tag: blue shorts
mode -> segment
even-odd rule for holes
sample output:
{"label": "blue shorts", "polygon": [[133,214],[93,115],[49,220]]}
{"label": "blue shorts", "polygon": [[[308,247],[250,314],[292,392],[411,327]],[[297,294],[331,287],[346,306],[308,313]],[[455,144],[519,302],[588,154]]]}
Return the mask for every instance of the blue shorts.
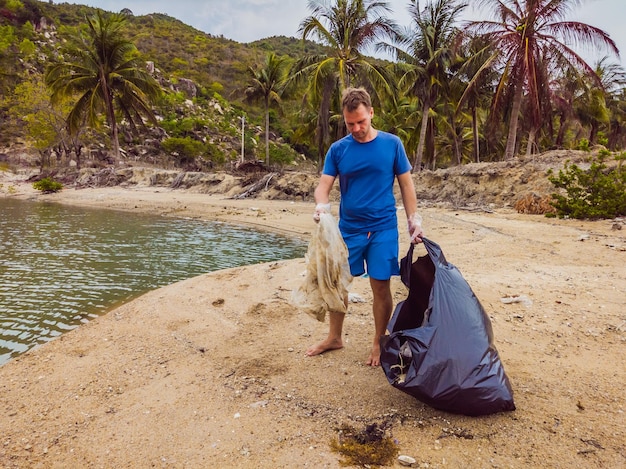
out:
{"label": "blue shorts", "polygon": [[376,280],[388,280],[394,275],[399,275],[399,267],[398,254],[399,248],[398,233],[397,229],[385,230],[367,233],[341,233],[349,253],[349,262],[351,274],[356,277],[365,273],[367,267],[367,272],[370,277]]}

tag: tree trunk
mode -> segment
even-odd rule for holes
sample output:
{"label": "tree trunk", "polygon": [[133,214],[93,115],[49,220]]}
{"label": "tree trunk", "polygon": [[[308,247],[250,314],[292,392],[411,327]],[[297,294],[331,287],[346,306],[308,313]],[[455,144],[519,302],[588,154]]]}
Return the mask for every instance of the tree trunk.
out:
{"label": "tree trunk", "polygon": [[423,107],[422,114],[422,120],[420,130],[420,135],[416,155],[413,168],[413,172],[418,171],[420,173],[423,156],[426,137],[428,121],[428,117],[430,108],[428,104],[425,102]]}
{"label": "tree trunk", "polygon": [[321,173],[323,167],[324,157],[325,156],[324,145],[323,124],[319,115],[318,118],[318,123],[316,131],[316,135],[318,151],[317,172]]}
{"label": "tree trunk", "polygon": [[592,145],[596,143],[598,131],[598,126],[594,124],[592,124],[591,127],[589,140],[589,144]]}
{"label": "tree trunk", "polygon": [[318,113],[318,124],[317,128],[318,136],[318,172],[322,172],[327,143],[330,137],[330,124],[329,119],[332,96],[336,84],[335,79],[331,76],[329,76],[324,79],[324,86]]}
{"label": "tree trunk", "polygon": [[472,123],[473,141],[473,145],[474,161],[478,163],[480,160],[480,143],[478,129],[478,118],[477,107],[474,106],[472,109]]}
{"label": "tree trunk", "polygon": [[269,169],[270,160],[269,155],[269,104],[266,103],[265,110],[265,155],[266,165]]}
{"label": "tree trunk", "polygon": [[113,116],[113,120],[111,124],[112,134],[112,139],[113,149],[116,161],[120,159],[120,155],[119,138],[117,125],[115,121],[115,118]]}
{"label": "tree trunk", "polygon": [[82,165],[82,145],[76,144],[74,148],[74,150],[76,157],[76,166],[78,170],[80,170]]}
{"label": "tree trunk", "polygon": [[102,89],[103,97],[105,101],[107,121],[111,129],[111,137],[115,159],[119,160],[120,156],[119,141],[118,130],[115,115],[113,104],[113,98],[111,94],[107,77],[102,69],[100,71],[100,82]]}
{"label": "tree trunk", "polygon": [[513,105],[509,121],[509,127],[506,147],[504,156],[505,160],[510,160],[514,158],[515,154],[517,130],[523,95],[523,88],[521,84],[518,84],[515,94]]}
{"label": "tree trunk", "polygon": [[529,134],[526,151],[526,156],[530,156],[534,153],[533,149],[536,145],[536,139],[537,129],[533,127],[529,132]]}
{"label": "tree trunk", "polygon": [[560,113],[559,118],[559,130],[557,135],[556,146],[560,148],[564,145],[563,144],[566,128],[566,121],[564,113]]}
{"label": "tree trunk", "polygon": [[462,159],[461,145],[459,141],[459,137],[455,135],[454,138],[454,151],[456,163],[457,165],[461,165]]}

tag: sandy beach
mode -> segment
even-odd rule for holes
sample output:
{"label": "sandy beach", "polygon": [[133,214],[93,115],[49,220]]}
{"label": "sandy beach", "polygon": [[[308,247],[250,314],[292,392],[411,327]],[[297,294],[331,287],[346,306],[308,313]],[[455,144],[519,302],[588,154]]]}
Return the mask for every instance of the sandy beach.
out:
{"label": "sandy beach", "polygon": [[[513,389],[517,410],[483,417],[470,417],[438,411],[390,386],[382,370],[365,365],[372,333],[371,298],[367,279],[355,278],[351,290],[365,301],[351,303],[345,323],[345,348],[314,357],[305,357],[307,347],[323,338],[328,327],[290,305],[290,293],[304,279],[305,259],[280,261],[208,273],[148,293],[0,367],[0,468],[338,468],[344,457],[330,448],[342,424],[360,429],[375,423],[386,428],[401,454],[413,457],[420,468],[626,468],[626,308],[626,228],[614,221],[557,220],[496,207],[489,212],[421,206],[426,235],[441,246],[448,260],[459,268],[492,319],[496,345]],[[223,196],[157,187],[66,189],[56,194],[36,194],[28,184],[4,183],[1,196],[237,223],[308,239],[314,227],[312,202],[299,200],[229,199]],[[406,289],[396,277],[392,283],[395,303],[407,297]],[[402,252],[408,240],[401,220]]]}

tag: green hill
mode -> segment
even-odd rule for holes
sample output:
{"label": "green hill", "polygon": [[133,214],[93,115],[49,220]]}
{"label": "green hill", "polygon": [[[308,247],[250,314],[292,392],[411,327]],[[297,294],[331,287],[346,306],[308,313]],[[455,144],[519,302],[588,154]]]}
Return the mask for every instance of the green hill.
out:
{"label": "green hill", "polygon": [[[280,36],[266,38],[246,45],[221,36],[215,36],[198,30],[170,16],[158,13],[147,15],[135,16],[129,8],[120,12],[127,16],[125,35],[139,49],[139,61],[152,64],[164,88],[172,92],[181,91],[197,101],[193,112],[173,108],[181,105],[180,101],[170,97],[156,110],[170,126],[166,130],[170,136],[187,137],[190,133],[173,129],[172,120],[194,120],[194,138],[208,135],[212,141],[222,141],[208,150],[208,154],[219,152],[226,153],[212,159],[211,164],[224,162],[235,157],[240,150],[239,121],[243,114],[251,127],[246,137],[246,154],[255,157],[263,120],[261,108],[244,102],[244,90],[249,80],[248,69],[262,63],[269,51],[294,59],[306,54],[322,52],[324,48],[314,42]],[[0,145],[7,146],[26,138],[23,126],[8,114],[12,104],[10,98],[18,84],[44,72],[46,66],[55,55],[59,45],[69,33],[85,27],[85,18],[93,16],[98,9],[82,5],[24,0],[0,0],[0,89],[2,93],[0,105]],[[289,112],[280,116],[272,113],[273,129],[290,129]],[[287,99],[283,106],[287,109],[297,109],[298,103]],[[306,145],[296,145],[300,152],[312,154]],[[215,113],[216,101],[224,112]],[[277,141],[279,137],[275,130],[272,135]]]}

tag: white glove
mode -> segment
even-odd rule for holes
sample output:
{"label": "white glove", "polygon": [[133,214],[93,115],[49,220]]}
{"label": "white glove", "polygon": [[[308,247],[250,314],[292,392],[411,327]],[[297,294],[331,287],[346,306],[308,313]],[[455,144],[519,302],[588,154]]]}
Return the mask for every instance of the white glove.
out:
{"label": "white glove", "polygon": [[418,213],[414,213],[410,215],[407,221],[409,234],[411,243],[418,243],[422,242],[421,237],[422,239],[423,233],[422,226],[422,218]]}
{"label": "white glove", "polygon": [[320,221],[320,216],[322,213],[326,213],[330,214],[331,210],[331,206],[330,203],[322,204],[323,203],[318,203],[315,208],[315,212],[314,213],[313,218],[316,223]]}

